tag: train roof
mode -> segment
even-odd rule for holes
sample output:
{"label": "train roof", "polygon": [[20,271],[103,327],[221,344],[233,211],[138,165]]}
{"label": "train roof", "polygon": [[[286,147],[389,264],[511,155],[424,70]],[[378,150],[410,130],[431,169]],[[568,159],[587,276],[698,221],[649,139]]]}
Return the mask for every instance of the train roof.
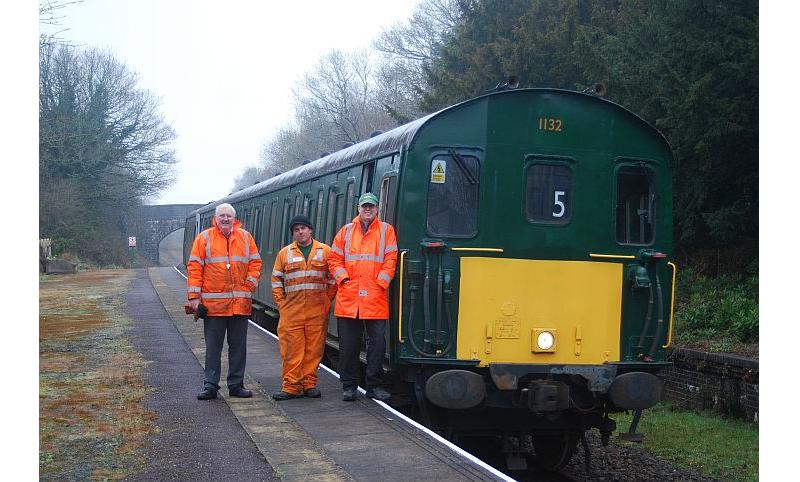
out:
{"label": "train roof", "polygon": [[594,95],[564,89],[546,88],[520,88],[494,92],[490,92],[445,108],[333,153],[233,193],[219,200],[212,201],[188,214],[191,215],[206,212],[222,203],[233,203],[303,182],[317,177],[320,172],[335,172],[368,159],[374,159],[400,150],[401,146],[410,144],[418,131],[433,118],[444,112],[456,109],[464,105],[479,101],[487,97],[518,94],[522,92],[548,92],[585,97],[609,104],[635,118],[640,122],[650,127],[664,142],[669,149],[669,143],[657,129],[639,116],[626,108],[609,100]]}

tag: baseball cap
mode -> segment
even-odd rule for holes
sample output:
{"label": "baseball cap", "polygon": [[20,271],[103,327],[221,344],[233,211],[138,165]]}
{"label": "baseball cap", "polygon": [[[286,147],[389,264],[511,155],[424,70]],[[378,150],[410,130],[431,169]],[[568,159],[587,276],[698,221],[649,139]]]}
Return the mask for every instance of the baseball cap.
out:
{"label": "baseball cap", "polygon": [[364,204],[370,204],[377,205],[378,203],[378,198],[373,194],[368,192],[361,195],[358,201],[358,205],[361,206]]}

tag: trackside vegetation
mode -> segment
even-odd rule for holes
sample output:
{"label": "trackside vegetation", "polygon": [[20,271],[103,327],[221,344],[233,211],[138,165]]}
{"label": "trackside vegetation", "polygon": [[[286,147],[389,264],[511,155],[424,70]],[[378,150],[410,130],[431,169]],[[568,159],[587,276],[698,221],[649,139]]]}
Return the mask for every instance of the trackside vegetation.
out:
{"label": "trackside vegetation", "polygon": [[[642,448],[661,458],[693,469],[720,480],[733,481],[751,481],[758,480],[759,468],[759,425],[735,419],[725,419],[709,412],[701,413],[679,409],[667,403],[663,403],[644,412],[637,429],[645,437]],[[626,431],[632,419],[632,413],[616,416],[619,431]]]}

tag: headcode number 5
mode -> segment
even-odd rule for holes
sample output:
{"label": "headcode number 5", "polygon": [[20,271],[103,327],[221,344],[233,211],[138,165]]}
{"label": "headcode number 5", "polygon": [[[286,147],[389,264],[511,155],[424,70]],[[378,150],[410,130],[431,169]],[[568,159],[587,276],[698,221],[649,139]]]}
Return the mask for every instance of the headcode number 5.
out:
{"label": "headcode number 5", "polygon": [[554,204],[560,208],[557,212],[555,211],[552,213],[553,217],[558,218],[563,216],[565,212],[565,207],[564,203],[560,199],[560,197],[565,195],[565,191],[554,191]]}

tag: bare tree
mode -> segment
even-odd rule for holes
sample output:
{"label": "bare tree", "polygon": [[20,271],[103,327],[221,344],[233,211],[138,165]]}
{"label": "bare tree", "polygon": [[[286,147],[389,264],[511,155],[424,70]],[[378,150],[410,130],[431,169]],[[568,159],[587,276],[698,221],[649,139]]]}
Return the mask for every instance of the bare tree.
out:
{"label": "bare tree", "polygon": [[373,43],[374,48],[385,55],[378,76],[380,90],[384,107],[397,122],[404,123],[425,113],[418,107],[423,94],[428,89],[426,71],[437,57],[440,49],[450,33],[461,21],[464,0],[424,0],[417,6],[410,19],[397,24],[381,34]]}

